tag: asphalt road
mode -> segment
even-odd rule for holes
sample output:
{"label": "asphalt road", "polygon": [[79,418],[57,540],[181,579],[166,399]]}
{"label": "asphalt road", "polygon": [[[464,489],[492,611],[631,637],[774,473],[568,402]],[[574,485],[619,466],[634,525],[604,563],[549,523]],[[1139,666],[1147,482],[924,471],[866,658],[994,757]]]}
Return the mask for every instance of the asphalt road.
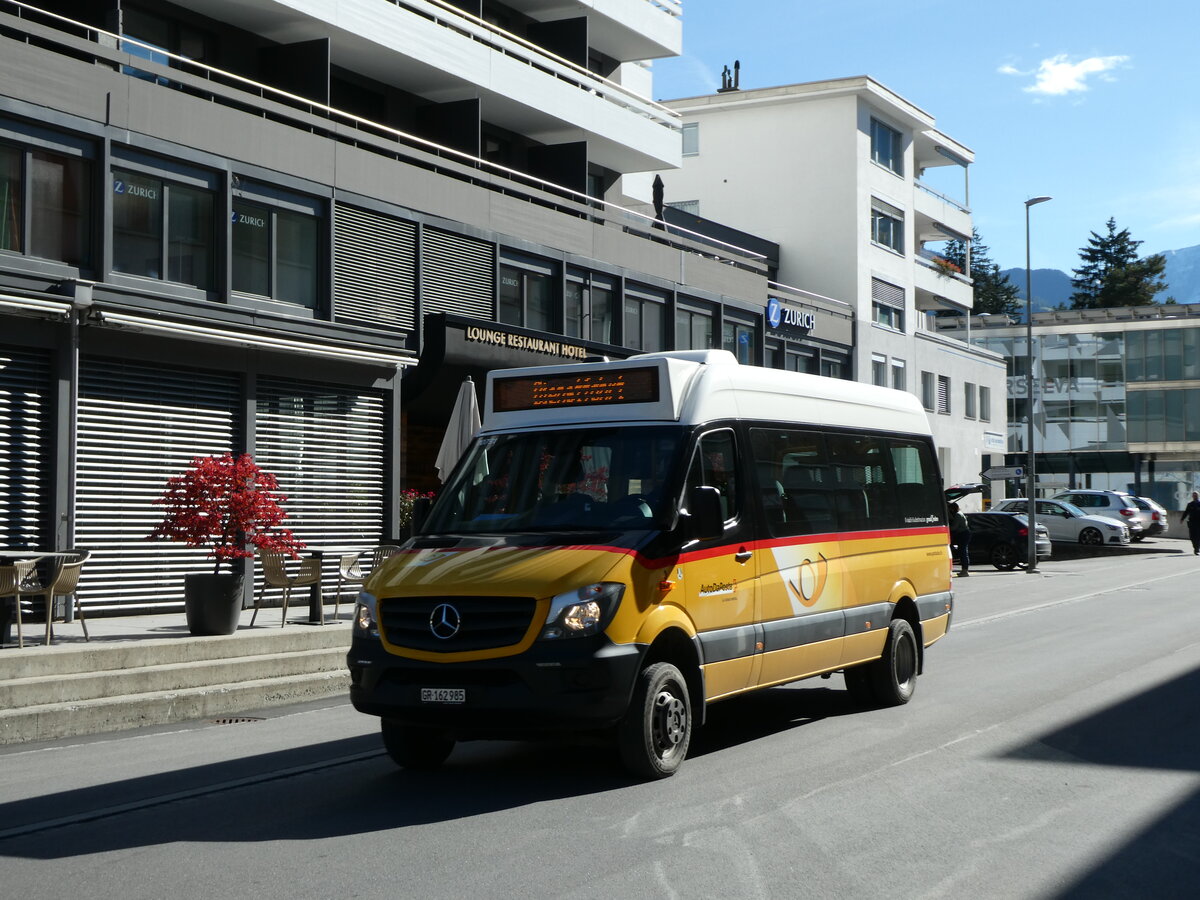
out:
{"label": "asphalt road", "polygon": [[[717,706],[678,776],[659,783],[631,783],[600,747],[485,743],[461,745],[439,773],[419,775],[398,771],[382,753],[375,722],[340,703],[272,710],[260,721],[142,732],[5,750],[0,759],[0,893],[13,898],[340,898],[583,897],[726,898],[1195,897],[1200,894],[1200,560],[1189,553],[1120,554],[1045,562],[1039,575],[980,568],[958,583],[955,627],[931,652],[912,703],[896,710],[857,712],[836,675]],[[1161,541],[1154,548],[1184,549],[1182,542]]]}

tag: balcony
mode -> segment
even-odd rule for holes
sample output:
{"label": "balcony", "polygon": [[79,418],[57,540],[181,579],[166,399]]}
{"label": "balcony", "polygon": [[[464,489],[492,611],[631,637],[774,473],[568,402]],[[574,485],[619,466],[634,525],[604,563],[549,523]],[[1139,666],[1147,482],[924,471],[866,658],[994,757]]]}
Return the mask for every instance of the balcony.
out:
{"label": "balcony", "polygon": [[919,311],[950,309],[962,312],[969,311],[973,304],[973,288],[970,280],[962,275],[938,265],[935,261],[941,257],[917,255],[914,266],[915,305]]}
{"label": "balcony", "polygon": [[589,42],[595,49],[619,61],[646,60],[680,55],[682,51],[682,3],[678,0],[506,0],[506,5],[535,19],[546,22],[586,16]]}

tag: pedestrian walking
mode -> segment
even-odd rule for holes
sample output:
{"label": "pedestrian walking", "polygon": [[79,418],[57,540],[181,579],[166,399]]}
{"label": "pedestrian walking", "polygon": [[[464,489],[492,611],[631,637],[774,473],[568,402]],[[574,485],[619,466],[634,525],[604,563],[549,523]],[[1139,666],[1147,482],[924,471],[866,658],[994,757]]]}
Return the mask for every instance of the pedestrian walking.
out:
{"label": "pedestrian walking", "polygon": [[[960,511],[957,503],[950,503],[948,507],[950,515],[949,525],[951,549],[959,564],[959,577],[969,577],[969,546],[971,539],[971,533],[966,515]],[[1200,520],[1200,504],[1198,504],[1197,520]]]}
{"label": "pedestrian walking", "polygon": [[1192,499],[1187,505],[1181,516],[1181,522],[1186,522],[1188,526],[1189,537],[1193,547],[1194,555],[1200,555],[1200,492],[1193,491]]}

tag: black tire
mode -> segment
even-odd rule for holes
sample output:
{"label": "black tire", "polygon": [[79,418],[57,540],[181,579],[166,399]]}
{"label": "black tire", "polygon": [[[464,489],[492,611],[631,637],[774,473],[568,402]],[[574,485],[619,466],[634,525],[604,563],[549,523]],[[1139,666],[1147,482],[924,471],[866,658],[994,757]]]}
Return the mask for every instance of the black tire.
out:
{"label": "black tire", "polygon": [[384,745],[389,756],[396,764],[404,768],[418,770],[430,770],[438,768],[452,752],[456,742],[450,735],[437,729],[403,724],[387,719],[381,719],[381,728]]}
{"label": "black tire", "polygon": [[1009,571],[1015,569],[1020,562],[1020,556],[1014,547],[1010,543],[1003,542],[995,545],[990,552],[990,561],[997,570]]}
{"label": "black tire", "polygon": [[844,670],[843,675],[847,688],[858,703],[868,707],[884,707],[902,705],[908,702],[914,694],[917,674],[919,667],[919,649],[915,633],[909,622],[898,618],[891,623],[882,656],[876,661]]}
{"label": "black tire", "polygon": [[670,663],[660,662],[649,665],[640,673],[629,709],[618,727],[617,742],[622,762],[629,771],[641,778],[660,779],[674,774],[686,757],[692,730],[692,710],[687,683],[680,671]]}
{"label": "black tire", "polygon": [[1104,544],[1103,536],[1097,528],[1092,527],[1088,527],[1079,533],[1078,541],[1080,545],[1089,546],[1100,546]]}
{"label": "black tire", "polygon": [[1144,533],[1132,534],[1131,532],[1131,541],[1136,542],[1140,542],[1144,540],[1146,536]]}
{"label": "black tire", "polygon": [[897,619],[891,623],[882,658],[868,666],[876,701],[882,706],[896,706],[906,704],[914,694],[920,658],[915,632],[907,620]]}

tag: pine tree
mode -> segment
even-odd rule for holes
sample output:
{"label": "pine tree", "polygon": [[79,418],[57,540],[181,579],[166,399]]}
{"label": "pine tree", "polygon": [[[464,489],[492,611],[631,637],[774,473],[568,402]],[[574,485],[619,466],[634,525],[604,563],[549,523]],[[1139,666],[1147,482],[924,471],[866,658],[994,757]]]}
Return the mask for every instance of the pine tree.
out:
{"label": "pine tree", "polygon": [[1157,254],[1139,260],[1136,250],[1143,242],[1133,240],[1127,228],[1117,231],[1114,217],[1107,221],[1107,233],[1102,236],[1093,231],[1087,247],[1081,248],[1080,255],[1083,265],[1075,270],[1072,284],[1075,289],[1071,299],[1073,309],[1092,309],[1151,305],[1155,303],[1154,295],[1168,287],[1162,279],[1166,262],[1165,256]]}
{"label": "pine tree", "polygon": [[[970,276],[973,280],[974,294],[973,313],[1017,315],[1020,311],[1019,290],[990,258],[990,250],[981,240],[977,230],[973,229],[971,249]],[[944,255],[963,271],[967,270],[966,260],[967,248],[964,241],[954,240],[947,243]]]}

